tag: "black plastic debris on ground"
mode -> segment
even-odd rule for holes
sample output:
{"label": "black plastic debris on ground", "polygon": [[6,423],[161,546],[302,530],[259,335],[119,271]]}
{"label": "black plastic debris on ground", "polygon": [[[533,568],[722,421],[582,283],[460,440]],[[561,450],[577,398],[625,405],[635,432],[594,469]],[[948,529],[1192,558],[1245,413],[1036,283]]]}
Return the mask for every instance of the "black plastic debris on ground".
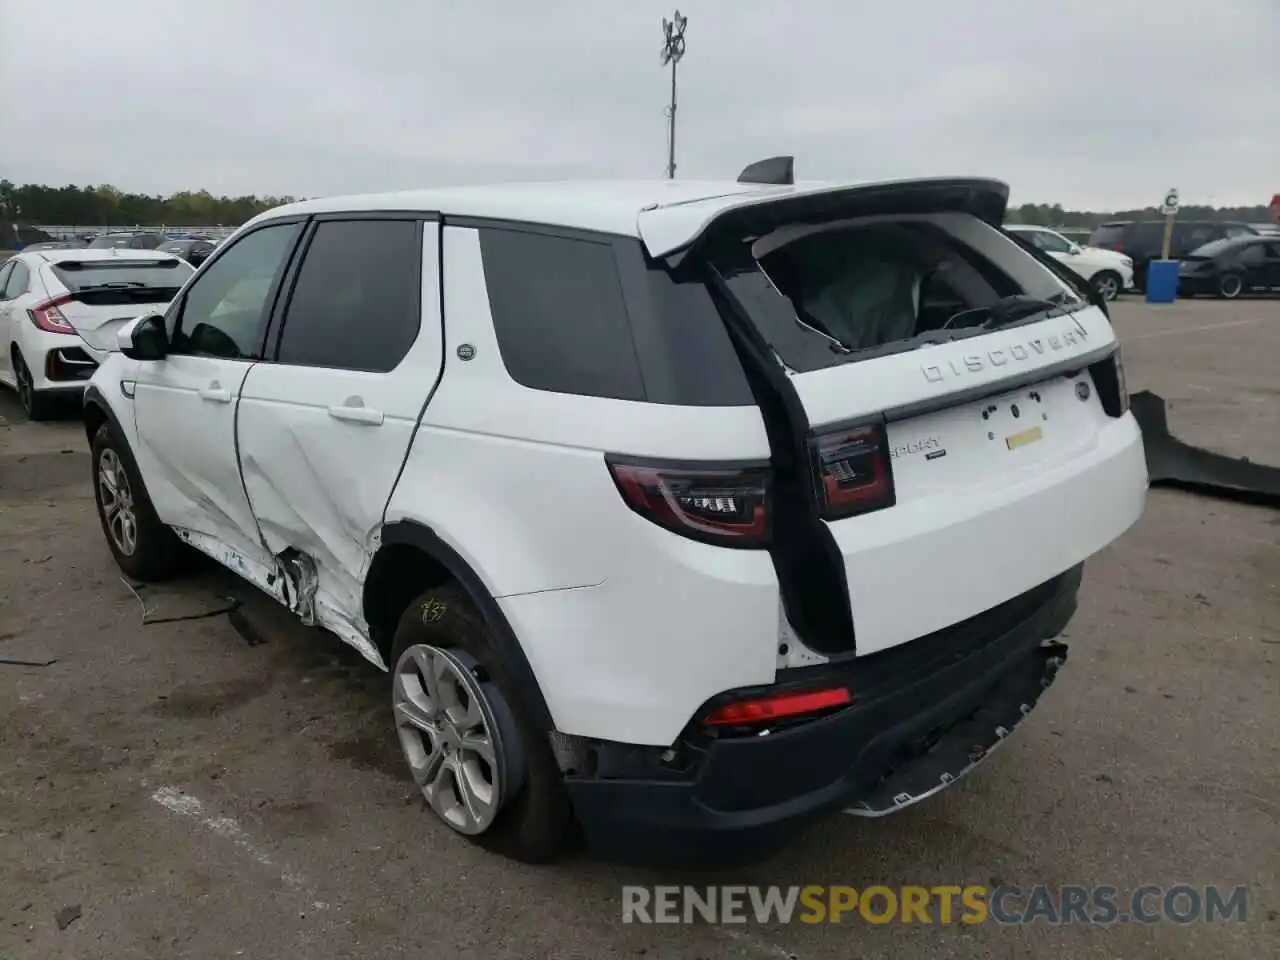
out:
{"label": "black plastic debris on ground", "polygon": [[82,916],[82,909],[79,903],[59,909],[55,915],[55,921],[59,931],[64,931],[73,923]]}
{"label": "black plastic debris on ground", "polygon": [[251,648],[268,642],[241,611],[242,601],[232,597],[223,597],[224,604],[215,608],[190,614],[165,617],[154,617],[142,597],[142,592],[148,588],[145,583],[132,583],[122,577],[121,581],[130,589],[142,608],[142,624],[145,626],[206,619],[226,615],[230,624]]}
{"label": "black plastic debris on ground", "polygon": [[1147,391],[1133,394],[1130,401],[1132,411],[1142,431],[1148,472],[1152,486],[1170,486],[1229,499],[1280,508],[1280,468],[1251,462],[1246,458],[1233,458],[1186,444],[1170,435],[1164,398]]}

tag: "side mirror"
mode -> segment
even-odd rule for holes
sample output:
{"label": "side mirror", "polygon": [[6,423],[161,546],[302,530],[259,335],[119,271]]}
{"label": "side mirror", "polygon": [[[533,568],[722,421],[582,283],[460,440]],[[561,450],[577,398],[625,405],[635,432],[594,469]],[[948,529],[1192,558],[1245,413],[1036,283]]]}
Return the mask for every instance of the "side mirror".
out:
{"label": "side mirror", "polygon": [[1070,246],[1069,253],[1073,255],[1078,255],[1084,253],[1083,249],[1081,245],[1073,242]]}
{"label": "side mirror", "polygon": [[167,333],[163,314],[147,314],[126,325],[118,332],[118,345],[123,355],[133,360],[151,361],[164,359],[168,351]]}

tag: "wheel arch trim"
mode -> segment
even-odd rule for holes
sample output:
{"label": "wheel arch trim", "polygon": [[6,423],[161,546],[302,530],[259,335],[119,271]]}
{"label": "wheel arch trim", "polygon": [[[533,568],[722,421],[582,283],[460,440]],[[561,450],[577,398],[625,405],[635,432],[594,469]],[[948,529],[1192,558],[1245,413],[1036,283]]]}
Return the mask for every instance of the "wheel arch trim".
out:
{"label": "wheel arch trim", "polygon": [[[529,661],[507,617],[480,577],[466,560],[430,527],[417,521],[404,519],[388,522],[381,529],[381,546],[404,545],[416,548],[441,564],[465,592],[477,609],[489,630],[507,671],[519,688],[516,692],[521,698],[542,731],[549,732],[556,729],[553,718]],[[371,580],[365,579],[363,605],[367,611],[370,606]]]}

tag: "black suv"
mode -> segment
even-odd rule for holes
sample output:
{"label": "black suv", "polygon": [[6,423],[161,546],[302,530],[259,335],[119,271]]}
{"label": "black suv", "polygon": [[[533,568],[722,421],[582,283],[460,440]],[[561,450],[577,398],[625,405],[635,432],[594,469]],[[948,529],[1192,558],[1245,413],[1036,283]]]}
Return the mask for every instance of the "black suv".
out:
{"label": "black suv", "polygon": [[[1130,257],[1133,262],[1135,288],[1145,292],[1147,269],[1150,261],[1160,257],[1165,226],[1164,220],[1143,221],[1109,221],[1097,227],[1090,238],[1089,245],[1122,253]],[[1176,220],[1170,246],[1170,257],[1176,259],[1213,240],[1259,235],[1257,228],[1242,222],[1216,221]]]}

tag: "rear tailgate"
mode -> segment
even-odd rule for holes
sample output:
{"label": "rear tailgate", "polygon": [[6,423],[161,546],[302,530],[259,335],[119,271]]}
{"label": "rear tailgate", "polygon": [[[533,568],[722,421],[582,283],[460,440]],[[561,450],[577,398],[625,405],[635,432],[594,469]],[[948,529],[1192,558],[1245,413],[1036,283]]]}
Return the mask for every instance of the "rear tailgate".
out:
{"label": "rear tailgate", "polygon": [[1132,418],[1116,419],[1106,410],[1089,368],[1113,354],[1116,340],[1101,312],[1091,307],[1073,315],[969,340],[792,378],[817,435],[847,420],[884,419],[894,490],[893,507],[827,522],[845,565],[858,654],[870,653],[928,634],[991,608],[1067,570],[1107,545],[1138,518],[1145,488],[1141,447]]}
{"label": "rear tailgate", "polygon": [[145,304],[111,305],[96,305],[73,301],[60,305],[59,310],[81,338],[90,354],[98,363],[102,363],[108,354],[118,350],[117,335],[120,329],[143,313],[154,308]]}
{"label": "rear tailgate", "polygon": [[[813,489],[824,528],[842,560],[853,637],[822,636],[824,653],[871,653],[934,632],[998,605],[1071,568],[1115,539],[1139,517],[1145,497],[1146,477],[1140,435],[1124,406],[1116,338],[1105,313],[1079,299],[1060,278],[1000,232],[1006,193],[992,181],[925,181],[722,202],[724,210],[696,219],[686,210],[667,223],[662,209],[642,215],[641,231],[652,253],[675,250],[676,267],[684,245],[706,251],[750,338],[759,335],[758,357],[776,356],[783,368],[782,382],[804,414],[778,413],[809,447],[812,473],[799,487]],[[799,320],[795,304],[814,291],[805,275],[774,273],[762,284],[756,268],[783,244],[823,243],[824,224],[855,231],[873,223],[887,236],[930,252],[941,232],[966,252],[944,264],[951,278],[987,285],[986,293],[1008,298],[999,286],[1019,290],[1031,307],[1020,319],[990,328],[933,326],[888,335],[877,343],[847,337],[863,314],[846,313],[847,330],[836,327],[819,297]],[[879,256],[898,255],[873,243],[851,261],[852,273],[833,274],[839,284]],[[924,287],[916,285],[908,315],[923,323]],[[788,557],[774,552],[786,598]],[[792,595],[813,603],[815,593],[793,583]],[[789,262],[791,271],[809,254],[799,252]],[[792,542],[785,550],[813,558]],[[856,345],[852,353],[838,349],[840,341]],[[927,261],[921,276],[937,274]]]}

